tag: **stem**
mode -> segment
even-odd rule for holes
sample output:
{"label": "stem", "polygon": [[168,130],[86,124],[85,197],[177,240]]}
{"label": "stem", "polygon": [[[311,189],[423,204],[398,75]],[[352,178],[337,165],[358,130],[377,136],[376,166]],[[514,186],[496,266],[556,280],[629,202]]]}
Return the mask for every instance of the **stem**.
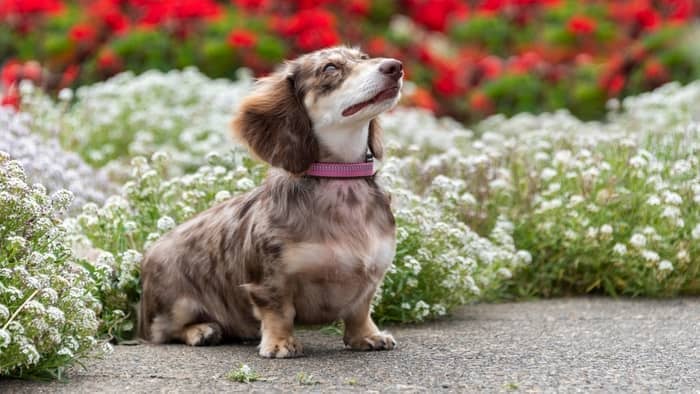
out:
{"label": "stem", "polygon": [[17,308],[10,318],[5,324],[2,328],[4,331],[8,326],[16,317],[29,301],[36,296],[40,290],[41,289],[37,289]]}

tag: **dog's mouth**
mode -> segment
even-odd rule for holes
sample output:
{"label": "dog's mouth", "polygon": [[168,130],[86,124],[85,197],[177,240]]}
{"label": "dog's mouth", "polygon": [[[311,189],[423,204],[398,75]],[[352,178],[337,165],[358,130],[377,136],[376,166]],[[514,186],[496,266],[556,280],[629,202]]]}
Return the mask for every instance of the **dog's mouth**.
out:
{"label": "dog's mouth", "polygon": [[398,95],[399,91],[399,85],[395,85],[381,91],[376,95],[370,99],[366,101],[355,104],[345,109],[342,113],[343,116],[350,116],[358,112],[364,108],[370,105],[375,104],[388,99],[393,99]]}

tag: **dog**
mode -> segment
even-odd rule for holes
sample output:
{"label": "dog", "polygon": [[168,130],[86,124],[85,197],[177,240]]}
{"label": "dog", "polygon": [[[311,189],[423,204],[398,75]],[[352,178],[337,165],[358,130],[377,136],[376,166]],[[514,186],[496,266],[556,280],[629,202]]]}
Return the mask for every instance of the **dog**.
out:
{"label": "dog", "polygon": [[[234,133],[253,154],[271,166],[266,179],[260,187],[215,206],[175,228],[152,245],[146,253],[141,265],[142,295],[139,310],[139,337],[153,343],[180,342],[193,346],[214,345],[222,341],[261,338],[258,354],[269,359],[303,356],[303,346],[293,335],[294,324],[325,324],[340,320],[344,322],[344,342],[346,347],[357,350],[391,350],[397,346],[391,334],[379,330],[371,318],[371,301],[395,255],[395,222],[390,206],[390,197],[376,182],[369,156],[381,160],[383,153],[380,128],[376,117],[398,103],[403,80],[403,67],[400,61],[387,58],[371,58],[356,48],[334,47],[313,52],[286,63],[277,71],[257,81],[251,94],[243,100],[232,122]],[[314,166],[322,172],[330,167],[330,174],[311,174]],[[359,174],[352,169],[358,165],[364,169]]]}

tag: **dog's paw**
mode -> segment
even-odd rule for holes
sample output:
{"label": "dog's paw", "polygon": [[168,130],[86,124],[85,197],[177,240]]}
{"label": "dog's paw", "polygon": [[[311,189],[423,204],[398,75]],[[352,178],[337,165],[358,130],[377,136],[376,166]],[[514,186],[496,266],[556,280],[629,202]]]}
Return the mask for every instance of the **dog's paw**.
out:
{"label": "dog's paw", "polygon": [[194,346],[201,346],[216,345],[221,341],[222,335],[221,327],[214,323],[203,323],[191,325],[185,328],[184,337],[184,341],[187,345]]}
{"label": "dog's paw", "polygon": [[379,332],[369,336],[345,339],[346,348],[347,347],[353,350],[360,350],[364,351],[375,350],[391,350],[397,347],[397,343],[391,334],[384,332]]}
{"label": "dog's paw", "polygon": [[267,358],[290,358],[303,356],[303,347],[300,341],[291,335],[290,337],[277,340],[267,340],[264,337],[261,343],[259,352],[260,356]]}

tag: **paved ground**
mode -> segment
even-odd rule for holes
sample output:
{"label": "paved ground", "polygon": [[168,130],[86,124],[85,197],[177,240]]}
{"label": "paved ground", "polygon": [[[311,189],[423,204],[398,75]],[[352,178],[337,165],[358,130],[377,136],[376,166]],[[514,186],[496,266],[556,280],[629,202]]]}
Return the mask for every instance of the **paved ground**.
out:
{"label": "paved ground", "polygon": [[[292,360],[265,360],[257,357],[254,345],[230,345],[208,348],[192,348],[180,345],[158,346],[117,346],[114,353],[106,359],[88,363],[87,370],[75,370],[67,383],[31,383],[15,381],[0,381],[0,392],[18,393],[41,392],[89,393],[96,392],[165,392],[278,391],[411,391],[415,392],[440,391],[469,392],[519,391],[652,392],[700,392],[700,299],[685,299],[665,301],[617,301],[606,298],[579,298],[507,304],[486,304],[464,307],[450,320],[419,326],[391,328],[399,343],[399,349],[387,352],[359,353],[343,350],[340,336],[307,330],[298,333],[308,352],[306,357]],[[228,381],[224,375],[242,362],[247,364],[267,380],[249,385]],[[304,386],[299,382],[297,376],[301,372],[312,376]]]}

